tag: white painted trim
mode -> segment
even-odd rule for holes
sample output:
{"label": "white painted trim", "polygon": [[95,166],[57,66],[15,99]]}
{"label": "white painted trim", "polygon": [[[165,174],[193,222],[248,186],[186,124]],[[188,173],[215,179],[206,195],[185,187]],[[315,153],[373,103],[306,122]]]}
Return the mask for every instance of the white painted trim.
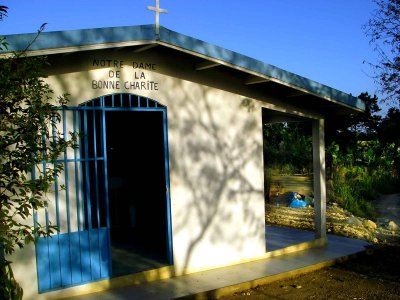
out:
{"label": "white painted trim", "polygon": [[292,115],[308,119],[318,120],[322,118],[322,116],[321,115],[304,110],[300,111],[296,108],[293,107],[286,104],[286,108],[275,104],[267,103],[263,102],[262,107],[271,110],[279,112],[286,114]]}
{"label": "white painted trim", "polygon": [[[40,50],[35,50],[27,51],[25,55],[29,57],[34,56],[39,56],[46,55],[61,54],[77,52],[86,51],[98,50],[114,48],[118,48],[135,46],[146,45],[157,44],[157,42],[151,41],[152,42],[146,41],[128,41],[130,42],[107,43],[90,45],[69,47],[55,48]],[[10,52],[5,54],[0,54],[0,57],[8,57],[12,55]]]}
{"label": "white painted trim", "polygon": [[311,92],[303,88],[290,84],[286,82],[273,77],[270,77],[260,73],[232,64],[222,60],[218,59],[190,50],[168,43],[162,41],[158,41],[159,44],[175,50],[179,51],[208,60],[217,64],[223,65],[232,68],[260,78],[260,79],[264,79],[268,81],[272,81],[282,85],[286,86],[306,94],[312,95],[317,97],[352,109],[358,111],[362,112],[363,110],[354,107],[349,105],[342,102],[337,101],[330,97],[314,93]]}
{"label": "white painted trim", "polygon": [[314,184],[314,199],[315,221],[315,230],[316,238],[327,239],[326,230],[326,185],[325,162],[325,148],[324,125],[324,119],[320,119],[318,120],[313,120],[312,127],[313,151],[313,162]]}

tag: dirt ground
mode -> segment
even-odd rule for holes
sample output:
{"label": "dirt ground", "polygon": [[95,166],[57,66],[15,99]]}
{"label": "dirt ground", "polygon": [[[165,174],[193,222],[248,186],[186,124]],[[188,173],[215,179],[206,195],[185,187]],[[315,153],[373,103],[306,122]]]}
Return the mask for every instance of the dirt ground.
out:
{"label": "dirt ground", "polygon": [[[348,212],[333,204],[327,206],[327,228],[329,233],[367,240],[371,243],[371,248],[366,252],[344,263],[288,279],[275,282],[221,298],[225,300],[249,299],[400,299],[400,230],[390,225],[390,221],[398,222],[400,215],[400,194],[382,196],[374,202],[379,214],[375,222],[355,217]],[[267,206],[266,215],[267,223],[297,228],[308,229],[313,229],[313,209],[293,209],[286,207],[283,202],[278,206],[278,201]]]}

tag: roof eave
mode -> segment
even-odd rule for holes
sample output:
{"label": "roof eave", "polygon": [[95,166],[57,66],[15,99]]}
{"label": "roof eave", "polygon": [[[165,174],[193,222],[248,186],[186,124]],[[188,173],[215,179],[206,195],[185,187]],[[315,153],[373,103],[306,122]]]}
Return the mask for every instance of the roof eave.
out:
{"label": "roof eave", "polygon": [[[355,111],[365,111],[365,104],[361,99],[293,73],[281,69],[249,57],[170,30],[160,26],[160,34],[156,37],[154,25],[141,25],[139,26],[132,26],[75,30],[48,32],[43,32],[37,36],[37,34],[21,34],[5,36],[10,48],[6,51],[1,51],[5,55],[18,51],[24,51],[29,45],[28,56],[34,56],[66,53],[135,46],[150,44],[159,44],[165,46],[216,62],[252,75],[267,79],[300,91],[349,108]],[[36,38],[35,43],[31,43]]]}
{"label": "roof eave", "polygon": [[161,26],[160,31],[160,42],[175,48],[180,48],[211,60],[231,67],[278,83],[321,98],[331,102],[346,106],[357,111],[365,111],[365,103],[360,99],[351,95],[325,85],[279,68],[252,58],[200,40],[174,32]]}
{"label": "roof eave", "polygon": [[9,35],[4,36],[10,47],[5,51],[0,51],[6,54],[26,50],[27,56],[32,56],[54,54],[82,51],[103,49],[141,45],[155,42],[154,25],[142,25],[138,26],[131,26],[75,30],[59,31],[36,33]]}

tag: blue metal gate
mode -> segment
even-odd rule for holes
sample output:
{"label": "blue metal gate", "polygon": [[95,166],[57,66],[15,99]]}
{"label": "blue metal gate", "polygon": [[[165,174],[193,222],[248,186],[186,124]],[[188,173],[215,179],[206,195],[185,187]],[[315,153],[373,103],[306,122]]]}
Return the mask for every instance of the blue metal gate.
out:
{"label": "blue metal gate", "polygon": [[62,130],[66,136],[69,131],[77,132],[81,136],[79,148],[65,152],[60,161],[64,164],[63,174],[56,181],[54,187],[54,199],[49,200],[49,206],[42,212],[38,212],[34,214],[35,223],[55,224],[60,230],[49,238],[40,238],[36,243],[36,255],[39,293],[108,278],[112,276],[109,200],[108,189],[106,135],[106,111],[156,111],[161,112],[163,117],[164,151],[166,190],[167,250],[169,263],[172,263],[171,223],[170,214],[169,187],[169,174],[166,107],[153,100],[129,94],[115,94],[97,98],[87,102],[78,107],[68,107],[61,110],[62,120]]}

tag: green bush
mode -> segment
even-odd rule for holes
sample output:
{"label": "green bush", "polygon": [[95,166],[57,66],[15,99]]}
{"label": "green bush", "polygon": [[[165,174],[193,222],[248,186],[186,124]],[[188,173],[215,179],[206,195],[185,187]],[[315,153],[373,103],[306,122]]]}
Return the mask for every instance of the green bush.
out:
{"label": "green bush", "polygon": [[384,150],[381,155],[377,155],[376,144],[363,142],[359,144],[356,151],[344,154],[340,152],[338,146],[333,144],[327,148],[327,152],[331,160],[331,167],[328,184],[329,194],[329,201],[335,201],[343,207],[357,216],[374,219],[375,215],[373,201],[378,198],[381,194],[385,194],[397,192],[399,188],[399,177],[392,172],[391,161],[386,159]]}

